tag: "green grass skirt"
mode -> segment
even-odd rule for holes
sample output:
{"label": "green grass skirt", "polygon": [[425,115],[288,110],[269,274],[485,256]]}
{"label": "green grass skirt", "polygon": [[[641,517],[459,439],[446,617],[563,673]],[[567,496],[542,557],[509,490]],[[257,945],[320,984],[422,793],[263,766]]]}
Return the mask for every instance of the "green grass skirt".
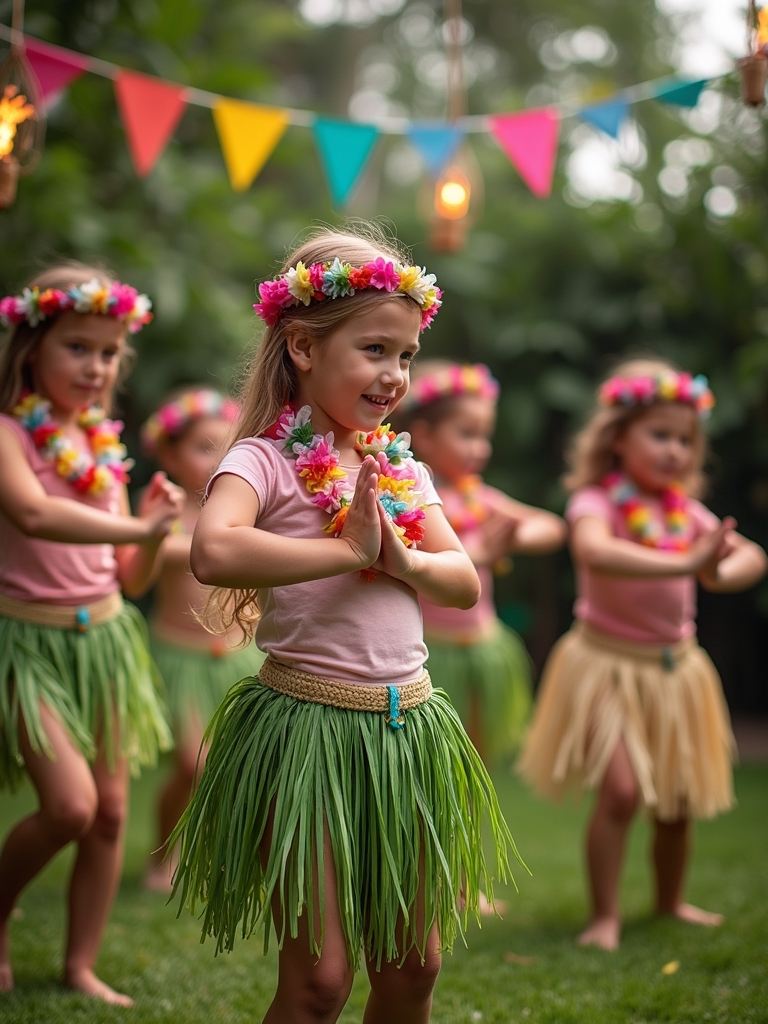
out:
{"label": "green grass skirt", "polygon": [[510,760],[519,748],[532,709],[531,659],[523,642],[515,632],[499,621],[494,633],[486,639],[467,645],[454,644],[427,634],[425,638],[429,652],[427,666],[432,676],[448,694],[462,721],[468,727],[474,710],[479,717],[477,724],[482,732],[482,747],[484,755],[491,764]]}
{"label": "green grass skirt", "polygon": [[120,757],[127,757],[134,775],[140,766],[154,764],[159,750],[171,747],[172,739],[165,717],[159,679],[149,656],[146,625],[138,610],[126,602],[117,616],[82,633],[76,630],[42,626],[0,616],[0,788],[16,788],[22,779],[24,763],[19,744],[19,720],[23,719],[34,752],[53,756],[40,715],[41,702],[56,713],[82,754],[93,761],[98,737],[110,766]]}
{"label": "green grass skirt", "polygon": [[[437,922],[442,949],[450,949],[457,935],[463,936],[468,912],[476,912],[481,886],[491,899],[494,879],[510,879],[510,853],[519,858],[488,775],[445,694],[437,689],[426,703],[405,712],[403,729],[391,729],[384,714],[354,711],[300,701],[267,688],[255,678],[245,678],[231,689],[208,728],[210,750],[200,784],[170,841],[180,840],[180,860],[173,891],[193,913],[198,900],[204,902],[202,938],[216,936],[216,951],[232,949],[238,933],[247,938],[261,924],[267,949],[271,924],[270,901],[275,890],[281,894],[282,916],[275,924],[280,948],[287,934],[297,936],[299,918],[306,913],[312,953],[320,956],[324,921],[324,828],[329,836],[337,883],[339,910],[351,964],[358,965],[361,952],[378,962],[401,959],[414,947],[424,954],[427,934]],[[486,862],[481,839],[481,822],[488,814],[496,870]],[[268,861],[263,868],[258,853],[273,810],[274,814]],[[425,896],[424,927],[418,928],[415,911],[420,878]],[[315,920],[315,896],[321,909],[319,922]]]}
{"label": "green grass skirt", "polygon": [[200,724],[206,726],[229,689],[238,680],[257,671],[265,656],[255,645],[242,649],[226,650],[223,654],[187,647],[162,639],[150,629],[151,652],[165,687],[166,700],[174,733],[177,739],[185,735],[191,725]]}

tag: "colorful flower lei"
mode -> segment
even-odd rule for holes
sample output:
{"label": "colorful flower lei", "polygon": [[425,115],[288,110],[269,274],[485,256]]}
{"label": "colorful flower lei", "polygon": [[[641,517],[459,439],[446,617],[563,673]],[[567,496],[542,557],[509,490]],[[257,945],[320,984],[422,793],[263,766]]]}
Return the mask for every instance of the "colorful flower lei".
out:
{"label": "colorful flower lei", "polygon": [[337,257],[331,262],[306,265],[301,261],[277,278],[259,285],[260,302],[253,305],[257,315],[270,326],[277,324],[286,309],[300,305],[309,306],[311,302],[348,297],[366,289],[405,293],[421,307],[421,331],[429,326],[441,305],[442,292],[436,285],[436,276],[417,266],[405,266],[380,256],[358,268],[343,262]]}
{"label": "colorful flower lei", "polygon": [[133,461],[127,458],[126,448],[119,440],[123,424],[119,421],[108,420],[102,408],[95,406],[82,410],[78,416],[77,423],[86,433],[92,453],[90,457],[78,450],[66,436],[50,415],[51,403],[35,393],[29,393],[12,410],[13,414],[29,432],[35,445],[45,460],[54,462],[57,473],[68,480],[77,491],[96,498],[110,491],[115,483],[126,483]]}
{"label": "colorful flower lei", "polygon": [[476,529],[484,523],[488,517],[487,508],[478,500],[478,495],[483,483],[481,477],[474,475],[466,475],[452,482],[451,486],[457,493],[461,501],[460,507],[453,510],[447,504],[444,510],[449,523],[456,533],[459,534]]}
{"label": "colorful flower lei", "polygon": [[692,405],[701,419],[708,417],[715,403],[714,395],[709,388],[707,378],[701,374],[694,377],[684,372],[679,373],[670,370],[663,373],[654,375],[640,375],[632,377],[612,377],[601,385],[598,398],[600,404],[606,406],[632,406],[640,404],[651,404],[657,401],[681,402]]}
{"label": "colorful flower lei", "polygon": [[[331,515],[331,521],[323,530],[336,536],[340,535],[354,492],[348,482],[348,474],[339,464],[340,453],[333,447],[334,437],[332,432],[324,436],[314,433],[311,421],[311,408],[308,404],[295,412],[289,405],[264,436],[286,458],[295,460],[297,473],[303,478],[314,504]],[[416,546],[424,537],[425,508],[414,489],[415,482],[404,462],[413,455],[409,449],[410,437],[407,433],[396,434],[385,424],[368,433],[357,432],[355,450],[363,456],[384,454],[385,461],[378,478],[377,495],[399,538],[406,547]]]}
{"label": "colorful flower lei", "polygon": [[465,395],[474,395],[494,401],[498,398],[500,387],[499,383],[485,364],[451,364],[418,378],[412,383],[408,392],[400,404],[400,410],[411,410],[425,406],[445,397],[457,397]]}
{"label": "colorful flower lei", "polygon": [[130,332],[135,333],[152,320],[151,301],[145,294],[139,294],[134,287],[114,281],[106,286],[95,277],[84,284],[70,286],[64,290],[53,288],[42,290],[37,286],[24,288],[22,294],[17,296],[7,296],[0,300],[0,322],[5,328],[26,321],[33,328],[49,317],[71,310],[83,314],[93,314],[108,315],[125,321]]}
{"label": "colorful flower lei", "polygon": [[187,425],[196,420],[209,417],[221,419],[227,422],[234,422],[238,417],[240,408],[237,402],[214,389],[195,389],[183,393],[172,401],[165,404],[147,419],[141,429],[142,447],[147,454],[153,454],[162,441],[179,435]]}
{"label": "colorful flower lei", "polygon": [[689,523],[687,494],[679,483],[672,484],[661,493],[660,497],[665,519],[665,527],[661,526],[653,517],[650,509],[639,496],[637,488],[621,473],[615,472],[608,475],[602,483],[612,501],[623,515],[630,533],[643,545],[664,550],[681,551],[688,550],[689,542],[687,536]]}

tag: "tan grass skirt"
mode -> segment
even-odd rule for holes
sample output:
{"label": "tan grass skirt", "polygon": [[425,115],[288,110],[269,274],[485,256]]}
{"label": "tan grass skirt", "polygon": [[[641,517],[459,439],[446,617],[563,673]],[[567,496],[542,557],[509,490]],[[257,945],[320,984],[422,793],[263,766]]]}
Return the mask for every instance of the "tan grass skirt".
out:
{"label": "tan grass skirt", "polygon": [[599,787],[619,740],[623,739],[646,807],[657,819],[673,821],[683,816],[709,818],[733,806],[732,770],[736,749],[720,679],[708,655],[692,637],[668,647],[624,641],[579,622],[554,646],[544,670],[531,725],[517,768],[540,795],[559,800],[570,790]]}

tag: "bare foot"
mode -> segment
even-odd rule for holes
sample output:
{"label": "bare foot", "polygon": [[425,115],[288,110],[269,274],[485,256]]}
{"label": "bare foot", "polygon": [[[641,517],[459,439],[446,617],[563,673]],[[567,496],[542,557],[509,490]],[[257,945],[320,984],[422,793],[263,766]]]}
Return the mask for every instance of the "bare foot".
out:
{"label": "bare foot", "polygon": [[144,888],[150,891],[166,894],[170,894],[173,888],[172,881],[174,870],[173,864],[169,861],[165,861],[158,864],[150,863],[144,875],[143,882]]}
{"label": "bare foot", "polygon": [[131,998],[114,990],[96,976],[92,970],[86,969],[77,969],[66,972],[63,981],[65,986],[89,996],[111,1004],[127,1007],[135,1005]]}
{"label": "bare foot", "polygon": [[9,947],[8,922],[7,920],[0,923],[0,992],[9,992],[14,988],[13,976],[10,962]]}
{"label": "bare foot", "polygon": [[686,903],[682,903],[673,909],[668,911],[659,909],[656,913],[663,914],[668,914],[688,923],[694,924],[706,927],[716,927],[723,923],[724,918],[722,914],[710,912]]}
{"label": "bare foot", "polygon": [[620,932],[620,922],[617,918],[607,917],[594,919],[587,928],[579,936],[577,941],[580,946],[589,946],[593,945],[608,951],[613,951],[619,948]]}
{"label": "bare foot", "polygon": [[507,902],[496,899],[492,904],[488,899],[484,892],[480,889],[478,903],[478,911],[481,916],[486,917],[502,916],[507,910]]}

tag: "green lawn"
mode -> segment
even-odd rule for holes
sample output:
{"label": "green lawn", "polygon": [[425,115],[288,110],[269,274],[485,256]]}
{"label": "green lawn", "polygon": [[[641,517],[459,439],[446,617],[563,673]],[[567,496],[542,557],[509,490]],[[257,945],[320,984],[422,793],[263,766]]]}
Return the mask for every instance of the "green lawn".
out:
{"label": "green lawn", "polygon": [[[626,924],[622,949],[614,954],[576,948],[573,939],[586,914],[579,847],[586,807],[557,809],[535,801],[512,776],[497,778],[503,808],[534,876],[519,875],[520,894],[506,893],[510,906],[505,921],[491,921],[470,930],[469,945],[446,957],[436,993],[433,1018],[435,1024],[507,1024],[511,1022],[566,1024],[723,1021],[768,1022],[768,766],[746,765],[737,774],[738,809],[721,820],[699,826],[689,888],[690,900],[726,913],[725,926],[712,932],[648,916],[649,888],[645,859],[646,825],[635,826],[623,887]],[[105,939],[99,967],[104,978],[136,999],[134,1011],[109,1008],[62,990],[57,984],[63,923],[62,886],[69,858],[61,856],[24,896],[12,936],[17,988],[0,1001],[0,1021],[16,1024],[51,1024],[87,1021],[177,1022],[187,1024],[258,1022],[273,990],[276,966],[274,953],[263,959],[258,939],[240,943],[233,954],[214,957],[210,941],[201,947],[195,921],[187,914],[179,921],[163,899],[143,891],[139,881],[150,838],[151,801],[160,777],[156,773],[135,784],[124,880]],[[4,831],[32,802],[30,791],[0,800],[0,828]],[[341,1022],[361,1021],[367,985],[360,976]],[[679,960],[678,972],[665,976],[663,966]]]}

